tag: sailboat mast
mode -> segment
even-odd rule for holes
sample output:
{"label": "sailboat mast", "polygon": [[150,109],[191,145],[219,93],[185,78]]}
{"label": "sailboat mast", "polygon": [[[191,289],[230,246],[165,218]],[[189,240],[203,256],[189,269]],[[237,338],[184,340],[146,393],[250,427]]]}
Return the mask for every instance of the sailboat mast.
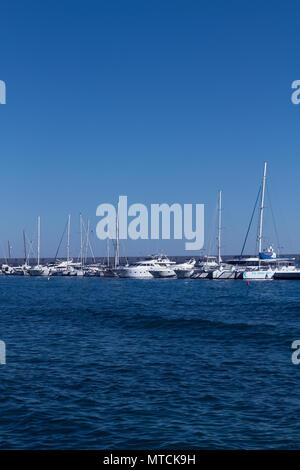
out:
{"label": "sailboat mast", "polygon": [[221,224],[221,220],[222,202],[222,192],[223,191],[219,190],[218,197],[218,264],[221,264]]}
{"label": "sailboat mast", "polygon": [[37,259],[38,263],[37,263],[39,267],[40,263],[40,216],[38,216],[38,261]]}
{"label": "sailboat mast", "polygon": [[107,242],[106,240],[107,247],[106,245],[107,249],[107,267],[109,267],[110,261],[110,251],[109,253],[110,248],[109,244],[110,240],[108,236],[107,238]]}
{"label": "sailboat mast", "polygon": [[114,267],[116,268],[119,264],[119,205],[118,203],[118,208],[116,216],[116,235],[115,252],[115,258]]}
{"label": "sailboat mast", "polygon": [[88,248],[90,243],[89,240],[90,224],[90,220],[88,219],[86,235],[86,241],[85,252],[84,259],[86,265],[87,262],[88,252]]}
{"label": "sailboat mast", "polygon": [[69,264],[70,258],[70,226],[71,216],[69,213],[68,217],[68,221],[67,236],[67,264]]}
{"label": "sailboat mast", "polygon": [[265,192],[266,178],[267,162],[264,162],[264,168],[262,184],[261,199],[260,211],[259,226],[258,245],[258,253],[262,252],[262,242],[263,224],[263,220],[264,204]]}
{"label": "sailboat mast", "polygon": [[83,242],[82,225],[82,215],[80,212],[80,256],[81,268],[83,265]]}
{"label": "sailboat mast", "polygon": [[23,235],[24,251],[24,263],[26,266],[27,262],[27,258],[26,243],[26,237],[25,230],[23,230]]}
{"label": "sailboat mast", "polygon": [[9,263],[11,260],[11,247],[9,239],[8,241],[8,255]]}

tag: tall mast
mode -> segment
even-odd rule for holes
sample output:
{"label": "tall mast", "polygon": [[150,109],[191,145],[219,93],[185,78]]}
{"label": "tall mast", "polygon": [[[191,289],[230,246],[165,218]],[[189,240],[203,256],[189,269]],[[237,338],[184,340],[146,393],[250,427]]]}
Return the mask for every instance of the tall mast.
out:
{"label": "tall mast", "polygon": [[221,220],[222,202],[222,192],[223,191],[219,190],[218,197],[218,264],[221,264],[221,224]]}
{"label": "tall mast", "polygon": [[88,254],[89,240],[90,224],[90,220],[88,219],[86,235],[86,240],[85,251],[84,260],[86,264],[87,261]]}
{"label": "tall mast", "polygon": [[110,261],[110,251],[109,253],[110,248],[109,244],[110,240],[108,236],[107,238],[107,242],[106,240],[107,248],[107,267],[109,267]]}
{"label": "tall mast", "polygon": [[38,261],[37,259],[38,263],[37,263],[39,267],[40,263],[40,216],[38,216]]}
{"label": "tall mast", "polygon": [[82,225],[82,215],[80,212],[80,256],[81,268],[83,265],[83,242]]}
{"label": "tall mast", "polygon": [[67,264],[69,264],[70,258],[70,226],[71,216],[69,213],[68,217],[68,221],[67,236]]}
{"label": "tall mast", "polygon": [[263,224],[263,220],[264,204],[265,192],[266,178],[267,162],[264,162],[264,168],[262,184],[261,199],[260,211],[259,226],[258,245],[258,252],[260,253],[262,250],[262,242]]}
{"label": "tall mast", "polygon": [[27,264],[27,258],[26,243],[26,237],[25,230],[23,230],[23,235],[24,251],[24,264]]}
{"label": "tall mast", "polygon": [[8,241],[8,258],[10,262],[11,260],[11,247],[9,239]]}
{"label": "tall mast", "polygon": [[118,208],[116,216],[116,235],[115,252],[115,256],[114,267],[116,268],[119,264],[119,205],[118,203]]}

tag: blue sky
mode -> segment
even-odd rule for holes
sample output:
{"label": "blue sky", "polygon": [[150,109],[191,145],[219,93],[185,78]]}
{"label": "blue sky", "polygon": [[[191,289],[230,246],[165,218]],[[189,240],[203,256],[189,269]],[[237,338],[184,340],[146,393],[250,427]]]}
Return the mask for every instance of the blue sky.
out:
{"label": "blue sky", "polygon": [[[92,229],[97,225],[96,208],[102,202],[116,202],[118,195],[127,195],[130,203],[204,203],[206,227],[211,226],[219,187],[223,190],[223,253],[239,253],[255,199],[262,173],[264,160],[268,161],[268,178],[273,209],[283,250],[287,252],[300,252],[300,219],[298,186],[300,162],[300,107],[291,103],[291,82],[300,78],[300,69],[298,57],[300,4],[296,2],[154,0],[148,1],[63,1],[57,2],[27,1],[1,2],[0,47],[1,51],[0,78],[7,84],[7,105],[0,105],[1,194],[0,211],[1,216],[0,239],[5,246],[10,239],[14,256],[22,256],[22,228],[30,237],[34,235],[37,215],[42,217],[42,256],[54,256],[68,213],[72,213],[72,255],[78,255],[79,211],[91,219]],[[123,242],[122,251],[128,255],[140,255],[159,250],[172,254],[184,254],[184,241]],[[267,202],[265,242],[275,241]],[[92,235],[95,254],[105,254],[105,244]],[[246,252],[255,251],[255,232],[254,228]]]}

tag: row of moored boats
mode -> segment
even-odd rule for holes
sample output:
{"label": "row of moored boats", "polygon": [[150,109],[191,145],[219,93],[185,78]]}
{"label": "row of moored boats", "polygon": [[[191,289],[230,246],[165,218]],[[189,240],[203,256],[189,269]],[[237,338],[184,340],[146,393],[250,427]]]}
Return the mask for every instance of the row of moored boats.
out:
{"label": "row of moored boats", "polygon": [[113,268],[108,265],[98,263],[83,265],[79,262],[67,261],[31,266],[25,263],[18,266],[12,266],[8,264],[3,264],[0,271],[3,275],[26,276],[69,276],[135,278],[147,279],[152,278],[218,279],[243,279],[247,280],[280,279],[300,279],[300,269],[296,267],[295,258],[285,257],[277,257],[271,246],[256,257],[240,257],[229,259],[224,262],[217,257],[209,256],[198,260],[192,259],[182,263],[177,263],[162,255],[155,255],[132,264],[120,265]]}

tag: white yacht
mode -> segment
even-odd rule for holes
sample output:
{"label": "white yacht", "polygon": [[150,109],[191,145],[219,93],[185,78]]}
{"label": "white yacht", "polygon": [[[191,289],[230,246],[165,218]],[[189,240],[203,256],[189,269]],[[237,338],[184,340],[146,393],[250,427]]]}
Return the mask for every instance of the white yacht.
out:
{"label": "white yacht", "polygon": [[52,265],[49,265],[50,271],[50,275],[53,276],[75,276],[76,274],[76,268],[80,266],[80,264],[78,263],[73,262],[72,258],[71,260],[61,261],[59,261]]}
{"label": "white yacht", "polygon": [[120,278],[154,278],[150,271],[159,267],[163,267],[165,269],[170,267],[173,263],[167,257],[162,255],[152,256],[147,259],[143,260],[131,265],[122,266],[118,267],[115,271]]}
{"label": "white yacht", "polygon": [[226,264],[221,264],[219,267],[211,272],[209,277],[213,279],[236,279],[237,270],[235,266],[230,266]]}
{"label": "white yacht", "polygon": [[51,268],[50,268],[47,266],[43,266],[38,264],[38,265],[35,266],[29,269],[28,270],[29,275],[32,276],[49,276],[51,273]]}
{"label": "white yacht", "polygon": [[12,270],[11,274],[15,275],[19,275],[21,276],[26,275],[24,276],[28,275],[28,271],[30,268],[30,266],[29,265],[25,263],[25,264],[13,267]]}
{"label": "white yacht", "polygon": [[192,272],[191,278],[196,279],[202,279],[211,277],[213,271],[219,268],[219,265],[215,256],[206,256],[203,260],[199,262],[197,266],[196,265],[193,274]]}
{"label": "white yacht", "polygon": [[260,268],[256,270],[246,271],[243,273],[243,279],[246,280],[269,280],[273,279],[274,273],[275,272],[271,269],[273,268],[265,267],[260,267]]}
{"label": "white yacht", "polygon": [[174,267],[173,265],[173,269],[178,279],[179,278],[190,278],[193,273],[194,273],[194,269],[196,262],[196,260],[195,259],[191,259],[185,263],[177,264]]}
{"label": "white yacht", "polygon": [[176,263],[170,260],[170,264],[162,264],[158,263],[152,267],[151,267],[149,271],[151,275],[155,278],[174,278],[176,277],[176,273],[174,269]]}
{"label": "white yacht", "polygon": [[8,275],[12,275],[14,271],[14,268],[11,266],[7,264],[2,264],[1,270],[3,274]]}

